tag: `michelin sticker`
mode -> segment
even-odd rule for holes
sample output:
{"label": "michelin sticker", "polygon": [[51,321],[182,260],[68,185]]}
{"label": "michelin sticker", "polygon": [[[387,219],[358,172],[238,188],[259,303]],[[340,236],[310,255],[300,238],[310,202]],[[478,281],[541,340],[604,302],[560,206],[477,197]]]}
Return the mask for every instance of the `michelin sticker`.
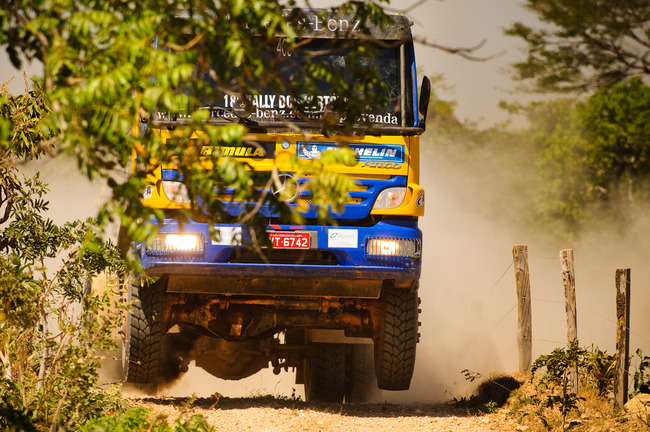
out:
{"label": "michelin sticker", "polygon": [[328,229],[328,248],[356,248],[358,244],[358,230],[354,229]]}
{"label": "michelin sticker", "polygon": [[[390,163],[399,167],[405,160],[405,146],[397,144],[350,144],[347,146],[354,151],[359,161],[376,163],[377,162]],[[300,159],[319,159],[324,152],[339,147],[334,143],[297,142],[297,153]]]}
{"label": "michelin sticker", "polygon": [[150,184],[149,186],[146,186],[143,192],[143,200],[146,200],[152,198],[153,192],[153,188]]}
{"label": "michelin sticker", "polygon": [[307,145],[303,145],[299,148],[301,148],[301,152],[304,157],[308,159],[320,159],[322,155],[322,152],[318,149],[318,145],[314,144],[313,143],[310,147],[307,143]]}

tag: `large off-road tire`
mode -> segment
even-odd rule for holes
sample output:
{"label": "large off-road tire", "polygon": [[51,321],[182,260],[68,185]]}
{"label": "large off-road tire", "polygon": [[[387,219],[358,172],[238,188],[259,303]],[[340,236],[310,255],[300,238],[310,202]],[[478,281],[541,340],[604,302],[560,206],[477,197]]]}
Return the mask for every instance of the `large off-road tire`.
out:
{"label": "large off-road tire", "polygon": [[131,307],[127,321],[126,349],[128,357],[126,376],[128,382],[140,384],[155,384],[159,380],[162,349],[162,342],[163,336],[162,332],[164,281],[160,280],[150,285],[142,284],[138,281],[133,284],[129,293],[129,300]]}
{"label": "large off-road tire", "polygon": [[345,358],[346,348],[344,344],[332,343],[312,343],[311,357],[305,361],[304,375],[305,387],[305,396],[307,401],[337,402],[338,403],[343,402],[345,394]]}
{"label": "large off-road tire", "polygon": [[418,338],[418,301],[417,290],[409,290],[387,287],[382,290],[383,317],[381,321],[379,337],[374,343],[375,370],[379,389],[390,390],[405,390],[409,388],[414,369],[416,349]]}
{"label": "large off-road tire", "polygon": [[345,401],[355,403],[371,401],[373,395],[377,390],[377,382],[375,372],[374,364],[373,345],[369,344],[347,344],[346,361],[346,386]]}

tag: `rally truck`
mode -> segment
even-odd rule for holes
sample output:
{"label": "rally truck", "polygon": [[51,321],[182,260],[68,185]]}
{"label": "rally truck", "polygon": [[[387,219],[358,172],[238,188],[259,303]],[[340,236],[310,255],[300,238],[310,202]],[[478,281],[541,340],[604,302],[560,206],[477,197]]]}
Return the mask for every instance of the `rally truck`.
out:
{"label": "rally truck", "polygon": [[[301,161],[311,161],[343,143],[355,153],[357,163],[336,168],[356,181],[343,210],[329,215],[332,222],[324,225],[312,203],[308,188],[294,188],[297,192],[285,201],[303,214],[304,224],[285,223],[274,209],[264,206],[256,210],[268,220],[265,232],[268,241],[257,248],[247,247],[248,231],[237,222],[242,203],[222,190],[225,214],[213,229],[199,216],[179,223],[173,212],[189,202],[179,175],[171,164],[152,167],[153,179],[142,196],[145,205],[165,211],[165,220],[156,221],[158,232],[153,240],[133,245],[145,276],[130,288],[131,311],[126,329],[127,382],[153,385],[168,375],[186,371],[191,362],[213,375],[230,381],[245,378],[271,366],[275,372],[294,370],[297,384],[304,384],[306,400],[344,401],[363,400],[370,387],[388,390],[408,390],[414,370],[419,326],[419,283],[422,259],[422,234],[417,221],[424,213],[424,189],[419,185],[420,137],[424,130],[431,82],[423,77],[419,98],[411,20],[401,15],[391,15],[388,26],[368,26],[376,47],[372,61],[391,93],[389,106],[364,114],[364,133],[335,134],[303,133],[287,126],[288,121],[304,130],[315,123],[291,114],[291,100],[287,95],[261,91],[243,102],[227,94],[209,107],[209,121],[216,124],[238,122],[246,123],[248,134],[240,145],[210,144],[203,147],[206,156],[217,149],[224,156],[237,158],[257,173],[276,170],[282,183],[293,182],[299,186],[310,179],[297,177],[295,166],[284,162],[282,156],[291,155]],[[307,11],[300,46],[310,48],[291,52],[292,65],[322,51],[345,72],[347,51],[339,49],[341,38],[354,38],[360,22],[341,14]],[[150,128],[164,140],[182,119],[161,116],[134,125],[135,132]],[[332,95],[324,93],[317,103],[326,107]],[[276,181],[268,193],[278,193]]]}

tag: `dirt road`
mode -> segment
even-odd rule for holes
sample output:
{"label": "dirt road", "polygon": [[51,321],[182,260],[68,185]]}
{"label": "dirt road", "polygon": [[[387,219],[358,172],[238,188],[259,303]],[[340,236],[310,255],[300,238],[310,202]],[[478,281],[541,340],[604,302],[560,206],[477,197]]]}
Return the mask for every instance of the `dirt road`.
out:
{"label": "dirt road", "polygon": [[420,404],[341,404],[311,403],[288,399],[277,399],[272,397],[246,398],[223,398],[215,397],[192,400],[184,398],[146,398],[133,400],[133,404],[143,406],[172,419],[182,415],[202,414],[217,431],[246,431],[293,432],[298,431],[323,432],[327,431],[364,432],[380,432],[384,431],[399,432],[421,431],[454,432],[515,431],[519,428],[502,411],[491,414],[473,414],[449,404],[434,405]]}

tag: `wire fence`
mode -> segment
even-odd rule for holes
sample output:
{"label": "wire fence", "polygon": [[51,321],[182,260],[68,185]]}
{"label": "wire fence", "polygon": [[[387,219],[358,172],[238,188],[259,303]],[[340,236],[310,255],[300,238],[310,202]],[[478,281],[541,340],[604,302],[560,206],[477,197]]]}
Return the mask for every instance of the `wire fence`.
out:
{"label": "wire fence", "polygon": [[[484,302],[495,297],[499,300],[497,304],[504,305],[503,309],[494,311],[493,327],[497,327],[516,314],[518,303],[515,293],[515,274],[511,273],[515,260],[511,260],[504,264],[502,272],[497,273],[493,283],[489,284],[479,298]],[[531,281],[531,294],[532,310],[534,311],[542,305],[557,306],[556,314],[565,314],[566,303],[561,280],[560,259],[559,255],[554,257],[528,253],[528,257],[539,262],[530,264],[530,275],[534,275],[540,261],[554,261],[558,262],[557,271],[558,284],[556,294],[563,299],[553,299],[535,295],[536,287]],[[612,313],[611,317],[599,311],[583,306],[579,295],[575,306],[579,316],[589,315],[590,319],[584,319],[597,329],[602,328],[609,330],[617,326],[616,314]],[[583,276],[590,274],[595,275],[600,279],[604,276],[609,277],[611,292],[606,293],[602,301],[611,303],[602,306],[615,309],[616,297],[614,287],[616,276],[616,271],[606,271],[585,265],[576,266],[576,272]],[[535,328],[533,322],[533,342],[539,344],[546,344],[556,347],[568,345],[566,334],[556,336],[535,337]],[[646,344],[650,344],[650,338],[644,330],[635,330],[631,324],[627,329],[630,335],[634,335],[637,341]],[[632,294],[637,302],[640,295],[643,299],[650,297],[650,293],[643,284],[632,285]],[[517,343],[513,342],[511,350],[517,351]],[[503,299],[514,298],[510,304]],[[575,284],[580,287],[579,279]],[[594,327],[589,329],[594,331]]]}

